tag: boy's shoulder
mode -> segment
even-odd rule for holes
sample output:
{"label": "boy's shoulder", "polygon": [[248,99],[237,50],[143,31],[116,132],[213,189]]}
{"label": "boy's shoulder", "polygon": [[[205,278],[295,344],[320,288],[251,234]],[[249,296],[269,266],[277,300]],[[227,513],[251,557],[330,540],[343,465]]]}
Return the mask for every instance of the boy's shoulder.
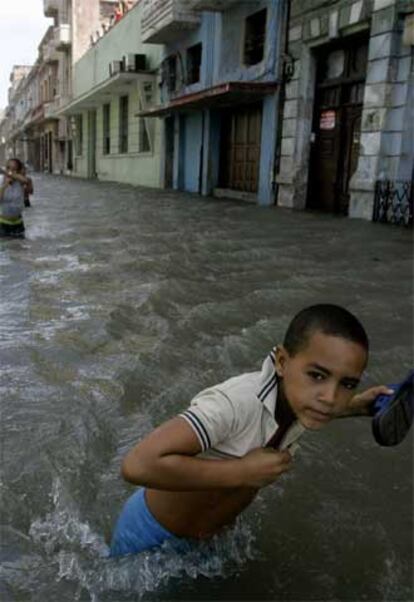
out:
{"label": "boy's shoulder", "polygon": [[224,396],[233,404],[237,406],[248,404],[255,404],[260,403],[257,395],[260,383],[260,372],[252,372],[248,373],[245,373],[232,377],[222,382],[212,386],[199,392],[194,399],[199,399],[205,396]]}
{"label": "boy's shoulder", "polygon": [[252,394],[256,396],[258,391],[260,374],[259,370],[254,372],[244,373],[230,378],[214,387],[221,391],[228,396],[233,396],[237,397],[246,395],[251,396]]}

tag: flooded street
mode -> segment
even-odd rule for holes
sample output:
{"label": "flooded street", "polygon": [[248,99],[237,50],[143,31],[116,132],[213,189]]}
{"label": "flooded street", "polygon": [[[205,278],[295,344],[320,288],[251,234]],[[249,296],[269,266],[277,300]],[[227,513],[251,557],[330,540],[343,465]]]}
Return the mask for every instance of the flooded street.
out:
{"label": "flooded street", "polygon": [[289,320],[301,307],[318,302],[338,302],[357,314],[370,333],[372,352],[365,385],[400,380],[412,365],[412,233],[406,229],[329,216],[254,207],[240,202],[207,200],[196,196],[55,177],[35,176],[34,206],[25,213],[26,240],[0,240],[1,469],[1,600],[7,602],[26,600],[44,602],[158,600],[285,600],[412,601],[412,436],[396,449],[379,448],[371,435],[369,419],[340,420],[320,433],[306,434],[291,473],[262,491],[234,529],[182,558],[167,550],[116,560],[103,559],[115,517],[133,488],[122,481],[118,470],[125,451],[154,426],[182,410],[199,390],[242,372],[256,370],[272,346],[281,341]]}

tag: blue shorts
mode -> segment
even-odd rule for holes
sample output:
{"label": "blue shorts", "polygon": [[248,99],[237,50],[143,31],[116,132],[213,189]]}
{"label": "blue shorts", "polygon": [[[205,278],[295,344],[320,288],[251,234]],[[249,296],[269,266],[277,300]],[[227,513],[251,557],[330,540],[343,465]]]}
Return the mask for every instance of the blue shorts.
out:
{"label": "blue shorts", "polygon": [[187,539],[176,536],[159,524],[149,510],[145,498],[145,488],[140,488],[131,496],[127,500],[118,518],[112,538],[109,555],[111,557],[138,553],[161,545],[166,542],[174,549],[180,552],[185,552],[191,548],[191,541]]}

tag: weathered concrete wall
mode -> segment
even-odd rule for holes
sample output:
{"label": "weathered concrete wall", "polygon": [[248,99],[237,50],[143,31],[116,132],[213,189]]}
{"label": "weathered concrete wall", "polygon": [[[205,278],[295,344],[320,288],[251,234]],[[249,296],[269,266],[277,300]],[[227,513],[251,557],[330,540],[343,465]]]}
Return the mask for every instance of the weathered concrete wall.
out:
{"label": "weathered concrete wall", "polygon": [[408,178],[413,159],[411,139],[412,130],[407,129],[407,117],[412,114],[409,98],[413,93],[413,62],[412,47],[403,45],[400,12],[409,6],[404,0],[333,0],[329,2],[318,0],[306,1],[296,0],[292,2],[289,29],[289,52],[294,60],[294,75],[287,87],[284,111],[280,169],[277,178],[279,184],[278,205],[304,209],[306,202],[316,69],[316,63],[313,50],[333,40],[365,30],[370,34],[369,53],[364,99],[358,168],[350,182],[351,196],[349,214],[353,217],[372,218],[375,181],[382,178]]}

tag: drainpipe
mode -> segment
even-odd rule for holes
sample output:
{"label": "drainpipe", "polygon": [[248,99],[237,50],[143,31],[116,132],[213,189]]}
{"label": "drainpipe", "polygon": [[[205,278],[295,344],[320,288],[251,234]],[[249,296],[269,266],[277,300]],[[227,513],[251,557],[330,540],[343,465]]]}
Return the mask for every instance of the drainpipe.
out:
{"label": "drainpipe", "polygon": [[279,75],[278,80],[280,83],[280,87],[278,105],[277,132],[276,141],[276,148],[273,175],[274,204],[277,204],[278,189],[278,185],[276,181],[276,177],[279,171],[281,159],[281,145],[282,137],[283,115],[285,99],[286,94],[285,89],[286,85],[293,76],[294,68],[294,62],[293,58],[289,53],[289,40],[290,10],[291,0],[282,0],[284,8],[283,49],[279,66]]}

